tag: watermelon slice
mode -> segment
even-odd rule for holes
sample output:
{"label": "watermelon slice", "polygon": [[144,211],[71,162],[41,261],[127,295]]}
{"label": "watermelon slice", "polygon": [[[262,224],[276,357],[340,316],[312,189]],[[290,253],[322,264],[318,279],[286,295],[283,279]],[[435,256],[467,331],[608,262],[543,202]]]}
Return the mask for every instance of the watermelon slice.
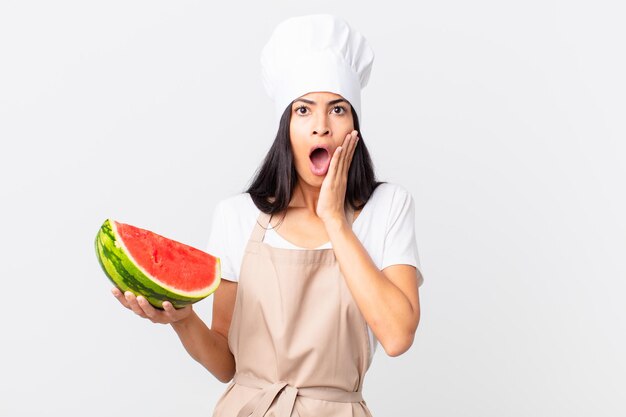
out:
{"label": "watermelon slice", "polygon": [[198,301],[212,294],[217,288],[221,279],[220,262],[219,258],[192,247],[164,237],[144,229],[107,219],[100,228],[95,240],[96,251],[99,262],[108,278],[123,292],[130,291],[138,295],[143,295],[154,307],[161,308],[163,301],[170,301],[174,307],[180,308]]}

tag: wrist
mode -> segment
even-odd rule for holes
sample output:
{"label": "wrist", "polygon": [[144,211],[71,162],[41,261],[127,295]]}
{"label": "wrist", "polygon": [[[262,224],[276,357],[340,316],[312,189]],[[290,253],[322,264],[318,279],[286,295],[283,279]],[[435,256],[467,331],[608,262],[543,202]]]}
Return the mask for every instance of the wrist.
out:
{"label": "wrist", "polygon": [[324,224],[326,229],[329,234],[339,232],[344,229],[348,225],[347,220],[344,215],[340,215],[342,216],[337,216],[331,217],[327,219],[324,219]]}
{"label": "wrist", "polygon": [[170,324],[174,329],[175,330],[186,327],[193,321],[195,315],[195,311],[192,309],[190,313],[186,316],[178,320],[170,322]]}

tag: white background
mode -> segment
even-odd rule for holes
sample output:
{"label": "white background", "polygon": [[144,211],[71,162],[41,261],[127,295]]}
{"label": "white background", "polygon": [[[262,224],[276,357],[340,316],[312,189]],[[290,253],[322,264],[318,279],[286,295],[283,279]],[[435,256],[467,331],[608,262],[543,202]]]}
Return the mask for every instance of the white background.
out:
{"label": "white background", "polygon": [[[422,319],[411,351],[392,359],[379,348],[365,383],[365,398],[375,416],[625,416],[625,387],[626,165],[624,11],[618,1],[440,1],[436,2],[288,1],[255,2],[161,1],[1,1],[0,6],[0,189],[2,225],[0,243],[0,416],[209,416],[225,387],[187,355],[171,327],[152,324],[123,309],[109,293],[110,285],[97,262],[92,242],[101,223],[109,216],[202,248],[207,242],[212,211],[217,201],[244,190],[275,136],[271,101],[266,96],[260,80],[259,52],[276,24],[288,16],[321,12],[337,13],[365,35],[377,53],[369,84],[363,91],[362,137],[372,154],[379,179],[400,183],[416,200],[416,230],[425,283],[421,288]],[[211,298],[195,305],[201,317],[210,323]]]}

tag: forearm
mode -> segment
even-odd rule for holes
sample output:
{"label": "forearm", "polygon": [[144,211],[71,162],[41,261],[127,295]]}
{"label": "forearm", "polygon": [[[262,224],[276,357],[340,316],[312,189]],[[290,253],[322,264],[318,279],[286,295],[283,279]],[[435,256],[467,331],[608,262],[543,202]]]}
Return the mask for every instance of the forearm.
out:
{"label": "forearm", "polygon": [[231,380],[235,372],[235,363],[234,358],[228,347],[228,342],[226,338],[217,332],[208,328],[204,322],[199,318],[195,312],[192,312],[190,316],[183,320],[171,324],[181,341],[183,345],[192,358],[201,364],[219,380],[222,382],[227,382]]}
{"label": "forearm", "polygon": [[409,299],[374,263],[372,259],[347,222],[338,220],[326,226],[332,243],[334,252],[349,289],[366,321],[389,355],[395,356],[404,352],[412,343],[419,318],[419,312],[415,310]]}

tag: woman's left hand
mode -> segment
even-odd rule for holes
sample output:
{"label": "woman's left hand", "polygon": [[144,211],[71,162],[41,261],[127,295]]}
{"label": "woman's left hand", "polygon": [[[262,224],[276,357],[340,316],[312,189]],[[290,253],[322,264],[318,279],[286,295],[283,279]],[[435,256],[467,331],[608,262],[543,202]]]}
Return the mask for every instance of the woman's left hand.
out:
{"label": "woman's left hand", "polygon": [[323,181],[321,188],[316,211],[317,214],[327,225],[332,222],[337,222],[346,221],[344,203],[347,185],[348,172],[358,140],[358,132],[354,130],[344,138],[343,144],[336,149],[332,157],[328,171]]}

